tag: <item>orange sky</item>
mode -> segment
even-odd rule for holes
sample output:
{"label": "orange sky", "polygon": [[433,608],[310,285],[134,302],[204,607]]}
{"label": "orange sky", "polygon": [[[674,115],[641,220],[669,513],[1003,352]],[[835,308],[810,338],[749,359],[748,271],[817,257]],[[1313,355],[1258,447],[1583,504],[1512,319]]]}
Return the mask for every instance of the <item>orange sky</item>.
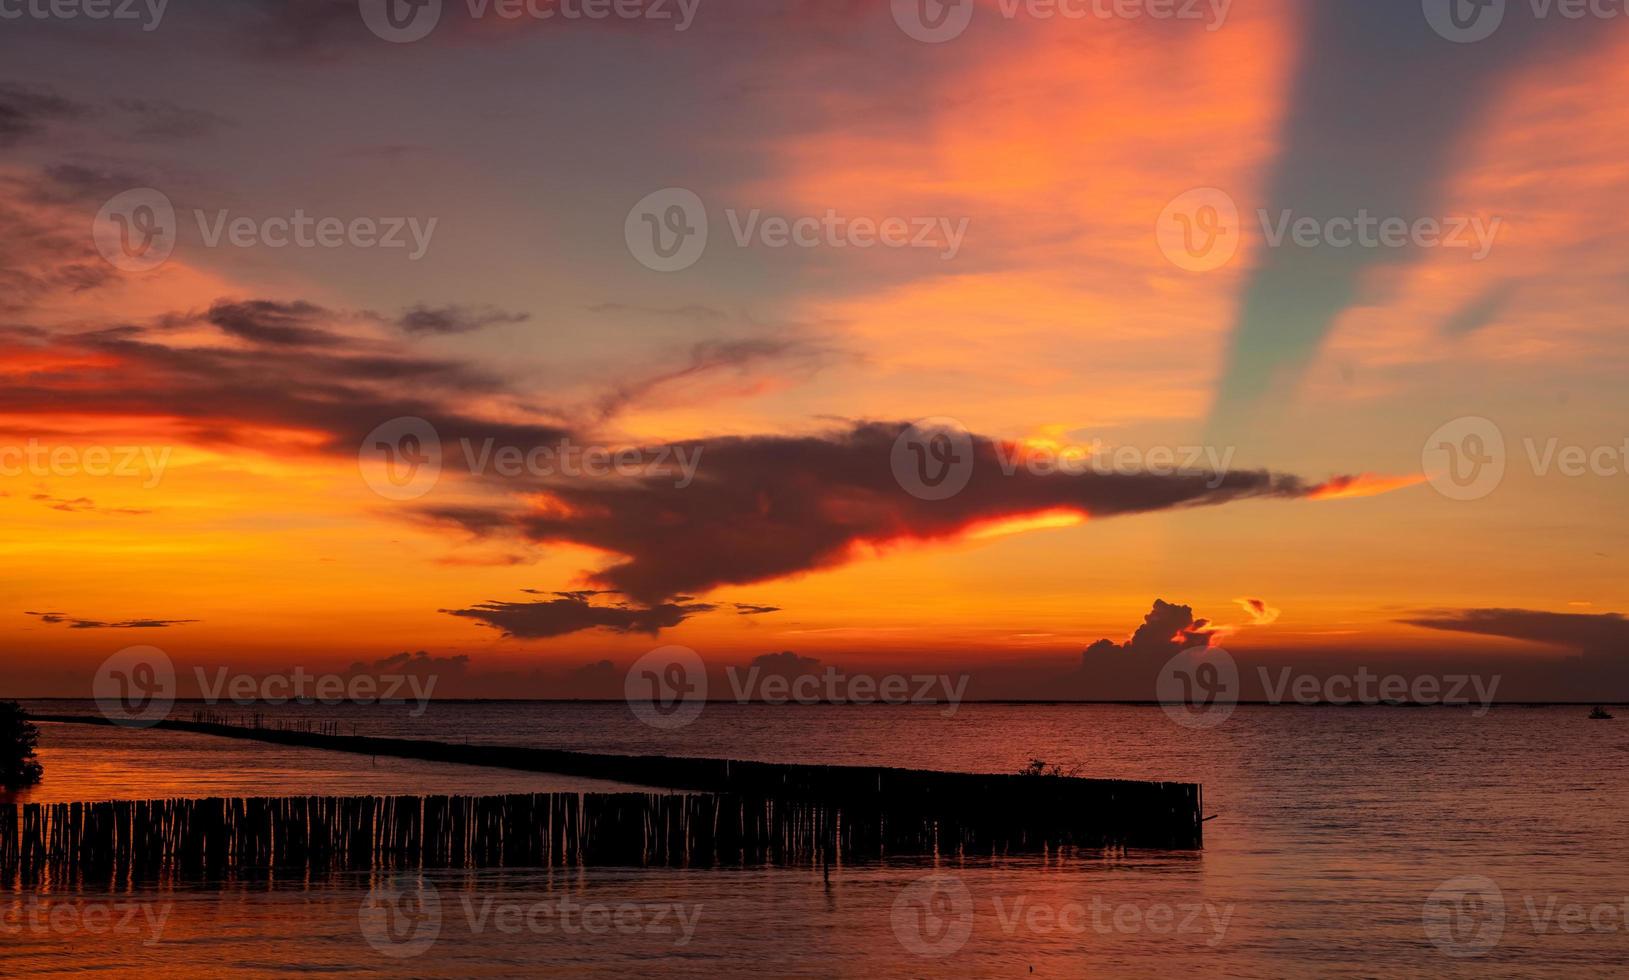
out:
{"label": "orange sky", "polygon": [[[761,14],[724,5],[685,34],[458,32],[399,51],[320,32],[308,53],[258,52],[213,74],[163,61],[164,46],[244,39],[209,17],[108,56],[140,63],[141,109],[112,105],[92,81],[0,89],[28,122],[0,144],[0,211],[19,232],[0,248],[10,295],[0,300],[0,446],[165,461],[99,477],[54,463],[0,469],[0,657],[21,693],[68,693],[113,649],[145,641],[200,663],[341,665],[407,650],[469,655],[476,671],[630,660],[658,643],[683,643],[727,662],[785,649],[834,661],[1072,662],[1095,639],[1127,636],[1157,597],[1189,605],[1250,649],[1324,656],[1433,649],[1457,656],[1551,648],[1401,624],[1420,609],[1624,610],[1624,475],[1538,473],[1526,445],[1623,446],[1621,214],[1629,203],[1620,90],[1629,37],[1544,37],[1480,75],[1487,97],[1456,109],[1438,151],[1408,145],[1409,98],[1388,88],[1353,111],[1354,142],[1419,173],[1418,217],[1502,219],[1485,260],[1451,249],[1407,249],[1307,275],[1295,289],[1330,292],[1331,327],[1261,389],[1243,427],[1222,423],[1227,377],[1256,356],[1247,296],[1286,260],[1264,240],[1256,210],[1317,209],[1363,181],[1363,163],[1319,172],[1311,198],[1279,199],[1321,148],[1305,146],[1306,118],[1344,107],[1316,101],[1323,19],[1289,3],[1235,4],[1224,25],[1004,20],[992,3],[955,42],[926,46],[900,34],[882,5],[806,14],[796,42]],[[1095,512],[1049,482],[997,481],[989,497],[940,507],[891,494],[888,456],[830,457],[777,441],[729,455],[726,438],[849,440],[859,419],[896,424],[942,415],[1007,451],[1068,449],[1082,459],[1203,448],[1238,473],[1264,469],[1305,486]],[[462,435],[530,448],[550,432],[613,448],[700,440],[696,486],[637,505],[590,480],[564,489],[460,472],[451,448]],[[419,262],[391,250],[207,246],[192,211],[284,216],[297,207],[316,215],[434,215],[437,239]],[[593,606],[709,605],[659,632],[608,626],[516,637],[467,610],[617,582],[621,565],[677,586]],[[737,246],[730,222],[752,208],[769,215],[966,220],[961,250]],[[412,501],[381,497],[358,470],[361,435],[410,409],[432,415],[448,455],[436,489]],[[154,271],[107,266],[88,235],[96,210],[119,190],[160,186],[181,214],[177,253]],[[622,242],[628,207],[663,186],[696,190],[712,224],[706,257],[675,274],[644,269]],[[1485,498],[1454,501],[1426,481],[1420,450],[1437,427],[1466,415],[1494,419],[1508,443],[1506,479]],[[1156,225],[1168,203],[1194,188],[1220,188],[1242,213],[1239,253],[1219,269],[1190,272],[1164,254]],[[1349,51],[1354,80],[1471,54],[1411,32],[1379,63]],[[61,77],[47,63],[91,56],[74,38],[53,36],[17,56],[11,79]],[[403,326],[415,306],[480,322],[467,332]],[[1258,626],[1239,598],[1259,596],[1282,614]],[[629,521],[649,530],[631,554],[611,546]],[[772,489],[741,494],[758,466]]]}

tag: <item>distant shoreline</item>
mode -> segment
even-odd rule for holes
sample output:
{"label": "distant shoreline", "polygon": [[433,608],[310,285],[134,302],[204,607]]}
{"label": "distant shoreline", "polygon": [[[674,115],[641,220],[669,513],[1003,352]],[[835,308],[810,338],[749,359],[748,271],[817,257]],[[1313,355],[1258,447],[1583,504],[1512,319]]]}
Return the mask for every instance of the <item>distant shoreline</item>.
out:
{"label": "distant shoreline", "polygon": [[[1230,702],[1239,707],[1314,708],[1435,708],[1458,709],[1482,707],[1475,704],[1428,702],[1279,702],[1256,700]],[[982,699],[965,699],[960,705],[1050,706],[1113,706],[1164,707],[1159,700]],[[941,703],[901,704],[882,702],[824,701],[775,703],[761,700],[742,702],[735,699],[707,699],[698,703],[712,706],[769,707],[861,707],[927,708],[942,707]],[[431,704],[550,704],[619,705],[627,703],[624,699],[502,698],[435,698]],[[1577,701],[1497,701],[1487,707],[1526,708],[1557,707],[1629,707],[1629,701],[1596,699]],[[80,697],[5,695],[0,700],[39,702],[90,702],[95,699]],[[291,701],[278,704],[263,703],[230,706],[246,710],[264,708],[282,708],[293,704],[305,707],[340,707],[319,701]],[[177,698],[174,704],[221,704],[198,698]]]}

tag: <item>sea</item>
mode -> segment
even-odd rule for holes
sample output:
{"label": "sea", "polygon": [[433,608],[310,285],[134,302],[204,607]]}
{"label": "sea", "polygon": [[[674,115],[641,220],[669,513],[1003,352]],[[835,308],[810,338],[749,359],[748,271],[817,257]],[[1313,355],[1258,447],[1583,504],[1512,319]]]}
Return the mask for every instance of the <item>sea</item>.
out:
{"label": "sea", "polygon": [[[582,750],[1008,773],[1037,760],[1080,776],[1201,782],[1205,793],[1205,848],[1191,852],[1125,850],[991,857],[898,858],[818,867],[431,871],[409,877],[360,874],[100,891],[69,887],[0,889],[0,975],[614,977],[1224,977],[1621,976],[1629,959],[1629,720],[1591,721],[1584,706],[1461,708],[1243,706],[1208,730],[1177,725],[1159,706],[1047,704],[708,706],[681,730],[649,728],[620,703],[436,702],[419,705],[287,705],[253,709],[278,721],[330,724],[347,733]],[[359,756],[174,732],[42,723],[43,783],[0,802],[231,796],[624,791],[640,787],[500,769]],[[33,712],[95,714],[93,702],[24,702]],[[409,899],[413,914],[400,921],[380,896]],[[197,706],[178,703],[171,716],[186,719]]]}

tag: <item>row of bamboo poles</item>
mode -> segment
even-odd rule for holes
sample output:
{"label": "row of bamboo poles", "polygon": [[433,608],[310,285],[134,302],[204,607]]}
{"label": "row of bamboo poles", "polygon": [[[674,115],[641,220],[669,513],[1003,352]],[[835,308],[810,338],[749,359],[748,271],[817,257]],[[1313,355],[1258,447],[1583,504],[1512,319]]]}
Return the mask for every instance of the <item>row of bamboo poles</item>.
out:
{"label": "row of bamboo poles", "polygon": [[[343,735],[331,731],[226,725],[210,721],[165,721],[165,728],[306,747],[579,776],[671,790],[665,793],[549,793],[500,796],[306,797],[0,805],[0,882],[83,881],[114,884],[234,874],[247,869],[305,872],[435,867],[651,865],[694,866],[849,861],[913,855],[990,855],[1072,848],[1198,849],[1203,843],[1202,797],[1198,784],[765,763],[715,759],[624,755]],[[40,720],[91,722],[83,716],[47,717]]]}
{"label": "row of bamboo poles", "polygon": [[[858,814],[873,811],[909,818],[916,814],[951,823],[960,832],[1034,848],[1048,842],[1090,847],[1118,846],[1169,849],[1200,849],[1203,840],[1201,787],[1194,783],[1093,779],[1072,777],[966,773],[875,767],[770,763],[694,757],[639,756],[498,745],[466,744],[172,720],[159,723],[162,728],[226,737],[363,754],[544,772],[686,791],[812,802]],[[40,716],[40,720],[107,724],[95,716]]]}
{"label": "row of bamboo poles", "polygon": [[225,798],[0,805],[0,887],[130,887],[265,874],[303,879],[340,871],[391,871],[436,868],[631,866],[702,866],[829,863],[870,855],[937,853],[942,847],[960,851],[980,836],[925,820],[849,819],[837,809],[804,802],[740,798],[714,794],[602,794],[544,793],[495,796],[416,796]]}

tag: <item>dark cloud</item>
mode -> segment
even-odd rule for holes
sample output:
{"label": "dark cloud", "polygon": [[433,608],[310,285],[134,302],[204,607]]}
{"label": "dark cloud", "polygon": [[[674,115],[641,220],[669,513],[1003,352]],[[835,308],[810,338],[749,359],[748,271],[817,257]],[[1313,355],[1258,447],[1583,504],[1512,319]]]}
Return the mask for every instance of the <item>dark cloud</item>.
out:
{"label": "dark cloud", "polygon": [[190,108],[160,99],[119,98],[112,101],[110,110],[105,105],[91,106],[60,96],[48,87],[0,82],[0,147],[14,146],[39,134],[51,123],[93,120],[99,124],[111,122],[114,131],[122,131],[133,139],[145,141],[186,140],[206,135],[230,124],[229,120],[208,111]]}
{"label": "dark cloud", "polygon": [[648,316],[670,317],[694,320],[724,320],[728,318],[728,314],[716,308],[702,304],[690,304],[674,307],[655,307],[613,302],[592,304],[588,308],[590,312],[605,314],[636,314]]}
{"label": "dark cloud", "polygon": [[612,590],[574,590],[570,591],[556,590],[543,590],[524,588],[519,591],[527,594],[552,596],[580,601],[587,601],[597,596],[617,594]]}
{"label": "dark cloud", "polygon": [[602,419],[617,415],[631,404],[648,400],[665,388],[705,376],[732,373],[739,377],[746,377],[754,367],[776,362],[800,361],[810,369],[817,368],[829,352],[799,340],[753,339],[703,341],[692,346],[681,364],[640,377],[616,387],[600,400],[599,413]]}
{"label": "dark cloud", "polygon": [[[1296,477],[1256,470],[1168,475],[1006,471],[995,440],[972,436],[967,488],[944,501],[922,500],[904,491],[894,475],[893,456],[904,422],[860,422],[823,435],[718,437],[652,448],[669,459],[668,473],[652,467],[640,476],[597,479],[481,477],[487,490],[513,495],[510,503],[462,503],[414,513],[480,535],[582,544],[623,558],[586,579],[595,588],[623,592],[637,607],[592,606],[568,595],[534,609],[500,602],[457,612],[522,635],[559,635],[563,623],[648,632],[695,610],[672,597],[836,567],[888,542],[955,538],[979,523],[1063,509],[1097,518],[1264,498],[1304,498],[1320,489]],[[593,433],[517,400],[517,385],[456,357],[410,356],[388,340],[345,332],[353,320],[380,327],[372,314],[336,312],[300,299],[220,299],[206,310],[58,336],[0,325],[0,351],[12,370],[0,394],[0,416],[29,416],[69,410],[86,419],[162,419],[166,436],[199,444],[278,450],[290,439],[301,451],[353,456],[364,438],[382,423],[410,416],[427,420],[440,436],[443,472],[477,472],[477,460],[462,458],[466,444],[529,447],[600,443]],[[601,415],[683,381],[793,358],[817,364],[823,352],[798,342],[748,339],[697,343],[676,367],[650,372],[601,400]],[[87,248],[81,231],[76,252],[53,256],[41,266],[0,272],[0,288],[19,273],[21,288],[63,288],[62,270]],[[209,323],[232,343],[211,344],[177,328]],[[98,176],[84,171],[51,180],[67,187],[92,183]],[[40,250],[7,239],[0,243],[0,254],[16,249],[27,259]],[[700,465],[692,482],[676,478],[684,459]],[[482,405],[483,418],[466,414],[470,404]],[[59,278],[41,287],[37,271]]]}
{"label": "dark cloud", "polygon": [[65,624],[71,629],[140,629],[163,628],[199,622],[199,620],[187,619],[168,620],[162,619],[136,619],[120,621],[102,621],[81,619],[58,612],[43,612],[25,611],[25,615],[37,617],[44,623],[55,625]]}
{"label": "dark cloud", "polygon": [[114,105],[131,120],[131,135],[137,140],[166,141],[187,140],[207,136],[231,124],[230,120],[210,112],[186,107],[162,100],[138,99],[116,99]]}
{"label": "dark cloud", "polygon": [[83,208],[76,208],[100,175],[84,168],[60,167],[36,174],[0,177],[0,240],[0,313],[19,314],[33,308],[44,298],[69,296],[99,287],[115,277],[115,270],[102,259],[86,231],[90,217]]}
{"label": "dark cloud", "polygon": [[11,83],[0,83],[0,147],[12,147],[38,134],[51,122],[80,118],[88,112],[86,107],[61,97],[46,87]]}
{"label": "dark cloud", "polygon": [[922,500],[902,490],[890,465],[896,440],[907,427],[904,423],[859,423],[823,437],[756,436],[698,440],[669,447],[700,456],[695,482],[681,488],[671,474],[651,474],[635,480],[551,484],[545,489],[555,505],[535,510],[466,508],[430,510],[427,514],[484,534],[508,526],[533,540],[573,542],[624,556],[625,560],[589,576],[595,586],[619,590],[638,601],[652,604],[682,592],[703,592],[724,585],[759,582],[845,564],[863,548],[901,540],[949,539],[980,522],[1065,509],[1096,518],[1216,504],[1252,498],[1301,498],[1320,489],[1295,477],[1256,471],[1159,476],[1144,474],[1037,474],[1020,467],[1007,476],[993,441],[975,436],[967,488],[943,501]]}
{"label": "dark cloud", "polygon": [[791,650],[759,655],[752,660],[749,666],[760,668],[765,671],[778,674],[799,674],[806,673],[819,665],[820,661],[816,658],[797,654]]}
{"label": "dark cloud", "polygon": [[[357,0],[248,0],[244,2],[220,5],[236,20],[236,33],[252,55],[268,59],[325,62],[353,62],[360,55],[371,52],[387,57],[392,46],[373,35],[359,15]],[[492,15],[493,3],[477,8],[459,0],[444,0],[435,28],[414,46],[500,44],[530,37],[541,31],[559,32],[561,21],[526,17],[505,19]],[[620,17],[595,17],[574,21],[575,30],[625,30],[639,27],[639,22]],[[639,5],[677,17],[676,4],[663,0],[639,0]],[[793,0],[792,8],[830,8],[844,5],[830,0]],[[755,3],[736,4],[738,10],[755,11]],[[558,5],[552,2],[533,4],[544,8]],[[477,16],[476,9],[487,10],[487,17]]]}
{"label": "dark cloud", "polygon": [[355,147],[344,152],[345,156],[352,157],[397,160],[434,152],[433,148],[423,144],[375,144]]}
{"label": "dark cloud", "polygon": [[309,347],[334,346],[343,342],[342,338],[317,325],[333,317],[328,310],[305,301],[285,302],[256,300],[240,302],[216,302],[205,315],[205,319],[229,335],[258,344]]}
{"label": "dark cloud", "polygon": [[443,609],[444,613],[474,620],[502,631],[505,636],[526,639],[550,638],[589,629],[602,629],[619,633],[645,633],[654,635],[662,629],[677,626],[692,615],[712,611],[716,606],[700,603],[658,603],[647,606],[623,604],[605,606],[592,604],[584,598],[566,595],[559,598],[537,602],[488,602],[464,609]]}
{"label": "dark cloud", "polygon": [[1266,626],[1276,621],[1281,614],[1281,610],[1270,605],[1263,599],[1251,597],[1243,597],[1235,600],[1246,612],[1251,618],[1250,626]]}
{"label": "dark cloud", "polygon": [[69,498],[56,497],[46,493],[31,494],[30,499],[42,503],[54,510],[70,513],[91,512],[129,516],[139,516],[152,513],[151,509],[133,508],[116,508],[98,507],[92,499],[87,497]]}
{"label": "dark cloud", "polygon": [[[151,182],[146,175],[128,171],[94,167],[72,162],[60,162],[45,166],[35,173],[5,179],[5,189],[8,195],[23,203],[89,208],[92,212],[111,196]],[[60,226],[57,230],[74,235],[77,240],[85,238],[80,219],[88,219],[90,215],[77,210],[73,213],[59,215]],[[86,255],[97,255],[88,240],[85,245]]]}
{"label": "dark cloud", "polygon": [[1151,610],[1130,638],[1121,644],[1105,639],[1094,642],[1083,654],[1083,660],[1088,662],[1104,656],[1128,655],[1140,658],[1153,658],[1162,664],[1171,657],[1191,647],[1208,647],[1217,631],[1208,629],[1209,620],[1195,619],[1191,606],[1172,604],[1156,598]]}
{"label": "dark cloud", "polygon": [[[553,423],[499,422],[469,417],[457,408],[476,395],[490,398],[505,389],[503,381],[460,360],[416,357],[329,331],[319,325],[327,312],[307,302],[219,302],[204,316],[229,336],[250,341],[250,347],[174,346],[161,336],[190,317],[184,313],[155,326],[126,325],[45,339],[24,331],[0,327],[0,350],[13,355],[13,380],[0,390],[0,414],[26,415],[71,409],[79,416],[164,418],[198,444],[269,445],[267,431],[302,430],[326,436],[318,450],[353,455],[367,434],[383,422],[402,417],[422,417],[437,428],[448,456],[461,452],[461,440],[493,439],[504,445],[537,446],[557,443],[569,433]],[[33,372],[18,357],[46,357],[52,368]]]}
{"label": "dark cloud", "polygon": [[[231,9],[242,18],[240,35],[252,53],[272,59],[327,60],[337,57],[348,48],[381,43],[369,31],[358,13],[357,5],[343,0],[250,0]],[[448,4],[454,9],[462,4]]]}
{"label": "dark cloud", "polygon": [[1500,637],[1550,645],[1586,654],[1609,654],[1622,657],[1629,656],[1629,618],[1617,613],[1586,614],[1562,613],[1506,608],[1480,608],[1432,611],[1399,621],[1405,624],[1430,629]]}
{"label": "dark cloud", "polygon": [[782,611],[780,607],[768,605],[761,605],[741,603],[732,603],[733,607],[737,610],[738,614],[745,616],[767,614]]}
{"label": "dark cloud", "polygon": [[1475,296],[1465,305],[1456,311],[1443,325],[1441,329],[1443,334],[1450,337],[1466,336],[1494,324],[1510,305],[1517,292],[1517,284],[1513,281],[1503,281],[1494,284]]}
{"label": "dark cloud", "polygon": [[454,305],[433,308],[420,304],[406,311],[397,324],[407,334],[425,334],[442,335],[468,333],[494,325],[522,323],[531,318],[529,314],[508,312],[492,307],[469,307]]}
{"label": "dark cloud", "polygon": [[370,663],[360,662],[352,663],[350,673],[361,673],[384,670],[420,673],[428,671],[462,673],[470,664],[470,656],[462,654],[444,657],[433,656],[426,651],[421,650],[413,652],[404,651],[375,660]]}
{"label": "dark cloud", "polygon": [[[373,314],[337,311],[296,298],[220,298],[203,312],[177,311],[144,323],[116,322],[75,333],[52,333],[0,321],[0,352],[12,369],[0,394],[0,416],[46,415],[71,409],[77,416],[164,419],[179,437],[206,444],[266,443],[266,434],[302,431],[326,436],[317,449],[353,455],[364,436],[380,424],[403,416],[428,419],[454,453],[466,437],[477,444],[490,437],[505,445],[534,446],[558,443],[568,430],[552,422],[487,422],[460,410],[477,396],[513,420],[541,414],[535,407],[502,404],[515,396],[506,381],[461,359],[412,356],[379,335],[384,323]],[[95,207],[113,191],[141,185],[131,177],[75,166],[0,178],[0,311],[16,320],[48,299],[98,288],[120,277],[97,252],[86,229]],[[231,345],[175,339],[178,331],[204,324],[215,327]]]}

